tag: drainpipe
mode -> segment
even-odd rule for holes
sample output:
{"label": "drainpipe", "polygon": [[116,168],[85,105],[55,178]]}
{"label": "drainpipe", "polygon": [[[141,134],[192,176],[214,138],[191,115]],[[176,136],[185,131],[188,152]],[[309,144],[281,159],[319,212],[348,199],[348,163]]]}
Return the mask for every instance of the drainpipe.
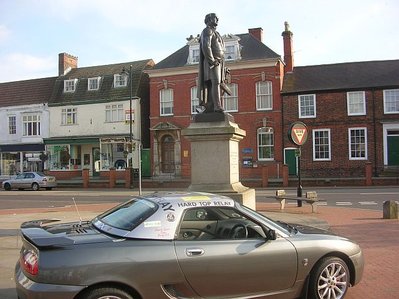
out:
{"label": "drainpipe", "polygon": [[372,90],[372,99],[373,111],[372,115],[373,119],[373,125],[374,143],[374,176],[378,176],[377,171],[377,138],[376,131],[377,131],[376,127],[375,106],[375,90]]}

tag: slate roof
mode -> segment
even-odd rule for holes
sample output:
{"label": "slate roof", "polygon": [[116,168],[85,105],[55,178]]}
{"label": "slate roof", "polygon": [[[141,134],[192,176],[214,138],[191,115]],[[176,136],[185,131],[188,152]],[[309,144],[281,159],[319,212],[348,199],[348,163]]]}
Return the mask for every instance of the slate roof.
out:
{"label": "slate roof", "polygon": [[[154,63],[152,59],[147,59],[138,61],[114,64],[97,66],[77,68],[73,69],[65,75],[58,77],[54,86],[54,90],[49,102],[49,106],[55,105],[78,104],[93,102],[110,101],[119,99],[127,99],[130,95],[130,88],[129,84],[125,87],[113,88],[114,74],[120,74],[125,67],[128,72],[131,64],[132,66],[132,97],[140,96],[140,89],[144,73],[142,72],[153,67]],[[78,79],[77,85],[75,91],[70,93],[64,93],[64,80],[69,80],[71,79]],[[100,85],[98,90],[90,91],[88,89],[88,79],[99,76],[101,77]]]}
{"label": "slate roof", "polygon": [[[241,61],[248,60],[278,58],[282,57],[276,53],[256,38],[247,32],[246,34],[239,34],[237,35],[240,39],[239,43],[242,48],[241,51]],[[155,65],[154,70],[181,67],[187,66],[187,61],[189,54],[189,44],[184,46],[172,54]]]}
{"label": "slate roof", "polygon": [[57,78],[58,77],[50,77],[46,78],[34,79],[29,80],[0,83],[0,107],[14,106],[47,103],[51,96],[53,89],[54,84]]}
{"label": "slate roof", "polygon": [[360,90],[380,88],[399,88],[399,60],[386,60],[384,61],[372,61],[345,63],[322,65],[306,66],[294,67],[293,72],[285,75],[281,94],[328,91],[347,90]]}

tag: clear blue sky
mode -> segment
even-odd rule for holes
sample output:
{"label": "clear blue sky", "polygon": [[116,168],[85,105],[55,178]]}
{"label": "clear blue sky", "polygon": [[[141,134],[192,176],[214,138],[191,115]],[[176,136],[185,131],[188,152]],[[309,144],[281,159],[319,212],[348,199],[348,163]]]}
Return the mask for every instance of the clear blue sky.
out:
{"label": "clear blue sky", "polygon": [[79,57],[78,67],[117,63],[151,58],[157,63],[184,45],[188,36],[200,33],[204,26],[203,19],[208,12],[216,12],[220,18],[218,30],[221,34],[234,34],[247,33],[249,28],[263,27],[264,33],[264,43],[283,57],[282,39],[281,34],[284,29],[284,22],[288,21],[294,36],[295,66],[359,61],[399,59],[399,0],[253,0],[239,1],[233,0],[197,1],[185,0],[13,0],[0,0],[0,82],[14,81],[54,76],[58,75],[58,53],[66,52]]}

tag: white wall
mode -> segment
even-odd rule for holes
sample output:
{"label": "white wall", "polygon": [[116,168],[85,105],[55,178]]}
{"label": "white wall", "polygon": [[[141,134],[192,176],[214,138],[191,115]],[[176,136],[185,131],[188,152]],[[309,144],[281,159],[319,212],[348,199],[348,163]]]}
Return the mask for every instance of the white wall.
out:
{"label": "white wall", "polygon": [[[108,135],[123,134],[129,135],[129,124],[124,121],[120,122],[115,122],[109,123],[105,122],[105,106],[108,104],[123,104],[123,108],[124,112],[128,112],[130,107],[128,99],[127,101],[123,101],[95,104],[49,107],[50,111],[50,137],[87,136],[96,136],[100,135],[104,136]],[[132,126],[133,138],[140,138],[140,108],[139,101],[133,98],[132,103],[132,107],[134,111],[134,122]],[[62,125],[61,122],[63,108],[77,108],[77,124],[71,125]]]}
{"label": "white wall", "polygon": [[[42,143],[44,138],[49,137],[49,112],[47,104],[33,104],[31,105],[18,106],[14,106],[4,107],[0,108],[0,144],[9,144]],[[26,113],[32,113],[40,115],[40,126],[41,124],[40,132],[40,136],[23,136],[23,131],[22,116]],[[16,134],[9,134],[8,116],[16,115]]]}

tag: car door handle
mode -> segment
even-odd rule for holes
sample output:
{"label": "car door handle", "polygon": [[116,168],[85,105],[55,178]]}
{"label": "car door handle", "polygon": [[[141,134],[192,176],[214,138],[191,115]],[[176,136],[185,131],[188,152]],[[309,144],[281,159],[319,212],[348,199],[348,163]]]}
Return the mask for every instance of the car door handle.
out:
{"label": "car door handle", "polygon": [[188,248],[190,249],[186,249],[186,255],[189,256],[200,256],[204,254],[204,250],[200,248]]}

